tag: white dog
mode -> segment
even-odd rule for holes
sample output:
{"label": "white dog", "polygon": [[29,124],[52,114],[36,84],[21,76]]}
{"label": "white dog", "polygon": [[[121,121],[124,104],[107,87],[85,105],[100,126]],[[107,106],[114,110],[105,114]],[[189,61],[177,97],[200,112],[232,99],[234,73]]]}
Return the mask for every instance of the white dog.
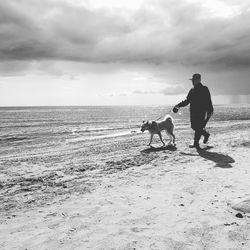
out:
{"label": "white dog", "polygon": [[148,130],[151,136],[148,146],[151,146],[151,144],[153,137],[154,134],[158,134],[162,143],[163,143],[163,146],[165,146],[165,144],[162,139],[161,131],[164,130],[165,130],[170,139],[169,145],[175,145],[175,136],[173,132],[174,128],[173,119],[170,115],[167,115],[164,119],[164,120],[157,122],[159,121],[143,121],[143,123],[141,127],[141,131],[143,132],[146,130]]}

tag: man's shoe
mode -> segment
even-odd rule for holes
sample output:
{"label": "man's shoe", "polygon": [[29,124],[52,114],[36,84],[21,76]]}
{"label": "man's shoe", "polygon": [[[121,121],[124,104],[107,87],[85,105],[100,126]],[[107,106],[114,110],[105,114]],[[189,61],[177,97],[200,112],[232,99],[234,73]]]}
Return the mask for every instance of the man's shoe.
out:
{"label": "man's shoe", "polygon": [[208,132],[204,137],[203,143],[206,144],[207,143],[210,136],[210,134]]}
{"label": "man's shoe", "polygon": [[189,144],[189,148],[195,148],[199,149],[200,147],[199,143],[195,143],[190,145]]}

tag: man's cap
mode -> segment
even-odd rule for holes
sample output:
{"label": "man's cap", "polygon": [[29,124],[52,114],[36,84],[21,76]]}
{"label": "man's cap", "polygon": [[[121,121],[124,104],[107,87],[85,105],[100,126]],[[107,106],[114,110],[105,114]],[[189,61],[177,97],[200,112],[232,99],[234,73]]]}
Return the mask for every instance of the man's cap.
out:
{"label": "man's cap", "polygon": [[201,77],[201,74],[197,73],[193,74],[192,78],[191,78],[188,80],[199,79],[200,81]]}

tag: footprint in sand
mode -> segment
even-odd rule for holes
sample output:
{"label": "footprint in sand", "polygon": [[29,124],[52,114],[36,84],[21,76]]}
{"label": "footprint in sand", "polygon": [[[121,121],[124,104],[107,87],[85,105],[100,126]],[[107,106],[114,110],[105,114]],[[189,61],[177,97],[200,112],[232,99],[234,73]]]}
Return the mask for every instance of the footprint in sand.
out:
{"label": "footprint in sand", "polygon": [[53,222],[48,224],[48,227],[49,229],[53,229],[58,228],[59,225],[63,223],[61,222],[63,221],[59,220],[55,222]]}
{"label": "footprint in sand", "polygon": [[136,232],[141,232],[145,230],[147,230],[147,228],[143,228],[133,227],[132,229],[131,227],[131,231]]}
{"label": "footprint in sand", "polygon": [[67,223],[70,229],[69,228],[69,232],[75,232],[81,229],[83,229],[87,227],[86,223],[84,223],[83,216],[79,215],[75,214],[77,215],[73,215],[68,219]]}

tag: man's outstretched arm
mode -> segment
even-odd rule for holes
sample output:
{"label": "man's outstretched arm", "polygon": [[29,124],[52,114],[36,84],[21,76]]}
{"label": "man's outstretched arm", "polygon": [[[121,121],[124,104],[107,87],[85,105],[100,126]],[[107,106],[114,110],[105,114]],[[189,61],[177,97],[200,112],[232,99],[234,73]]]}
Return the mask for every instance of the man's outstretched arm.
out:
{"label": "man's outstretched arm", "polygon": [[177,110],[181,107],[184,107],[188,105],[188,103],[189,105],[191,101],[192,89],[191,89],[188,94],[185,100],[184,100],[178,104],[174,106],[173,111],[175,113],[179,111]]}

